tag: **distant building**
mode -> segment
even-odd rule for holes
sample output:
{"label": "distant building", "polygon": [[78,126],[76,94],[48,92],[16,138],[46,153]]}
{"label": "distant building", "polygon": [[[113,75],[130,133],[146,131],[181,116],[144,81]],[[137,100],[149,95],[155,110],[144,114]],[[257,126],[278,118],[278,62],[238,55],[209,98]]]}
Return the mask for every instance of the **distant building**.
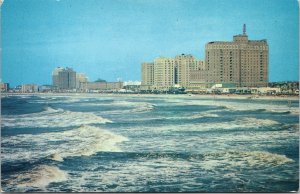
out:
{"label": "distant building", "polygon": [[154,63],[142,63],[142,77],[141,90],[168,90],[174,87],[181,87],[188,88],[190,83],[190,72],[196,70],[203,69],[203,62],[196,59],[191,55],[180,54],[182,55],[178,55],[174,58],[160,57],[154,60]]}
{"label": "distant building", "polygon": [[190,72],[193,70],[198,70],[202,68],[203,62],[204,61],[199,61],[195,59],[192,55],[188,55],[182,54],[181,55],[177,55],[175,58],[175,84],[181,87],[188,88],[190,84]]}
{"label": "distant building", "polygon": [[59,87],[60,80],[59,79],[59,75],[58,77],[59,73],[60,72],[64,70],[65,69],[61,67],[57,67],[57,69],[56,67],[52,73],[52,82],[53,86]]}
{"label": "distant building", "polygon": [[21,88],[21,92],[24,93],[33,93],[38,92],[38,85],[34,84],[24,84],[26,85],[22,85]]}
{"label": "distant building", "polygon": [[82,84],[80,89],[85,90],[90,90],[107,91],[115,91],[123,88],[123,82],[87,82]]}
{"label": "distant building", "polygon": [[144,63],[142,64],[141,73],[142,77],[141,88],[143,88],[145,90],[150,90],[151,88],[154,84],[154,63]]}
{"label": "distant building", "polygon": [[175,85],[175,62],[174,58],[160,57],[154,60],[154,89],[159,90],[166,90],[170,88],[174,85]]}
{"label": "distant building", "polygon": [[76,73],[76,87],[77,89],[81,88],[81,85],[86,83],[87,81],[88,83],[88,78],[85,74],[81,73]]}
{"label": "distant building", "polygon": [[234,36],[232,42],[220,41],[215,41],[207,43],[205,47],[205,68],[204,72],[199,72],[200,76],[200,81],[212,85],[218,83],[232,83],[239,87],[266,87],[268,84],[268,69],[269,55],[268,51],[269,51],[268,45],[266,40],[248,40],[248,37],[246,33],[246,26],[244,26],[243,34],[238,35]]}
{"label": "distant building", "polygon": [[1,92],[8,92],[9,90],[9,83],[1,83],[3,82],[0,83],[1,87]]}
{"label": "distant building", "polygon": [[132,92],[136,92],[140,91],[141,83],[140,81],[126,81],[128,82],[124,82],[123,87],[124,90],[125,88],[125,92],[131,91]]}
{"label": "distant building", "polygon": [[52,92],[54,90],[54,86],[52,85],[42,85],[38,87],[38,91],[41,92]]}
{"label": "distant building", "polygon": [[53,85],[59,89],[61,90],[75,89],[76,87],[76,72],[72,70],[74,69],[68,68],[63,68],[59,67],[55,69],[52,74]]}
{"label": "distant building", "polygon": [[196,59],[191,55],[178,55],[174,58],[158,57],[153,63],[142,63],[142,81],[141,90],[169,90],[173,87],[182,87],[188,90],[199,90],[207,88],[210,88],[216,84],[225,84],[236,87],[268,87],[268,78],[269,50],[267,41],[265,39],[261,40],[248,40],[248,37],[246,33],[246,27],[244,24],[243,34],[233,36],[233,41],[215,41],[207,43],[205,47],[205,62]]}
{"label": "distant building", "polygon": [[287,81],[285,82],[273,82],[269,83],[269,87],[275,88],[279,88],[281,89],[281,93],[284,94],[299,94],[299,81]]}

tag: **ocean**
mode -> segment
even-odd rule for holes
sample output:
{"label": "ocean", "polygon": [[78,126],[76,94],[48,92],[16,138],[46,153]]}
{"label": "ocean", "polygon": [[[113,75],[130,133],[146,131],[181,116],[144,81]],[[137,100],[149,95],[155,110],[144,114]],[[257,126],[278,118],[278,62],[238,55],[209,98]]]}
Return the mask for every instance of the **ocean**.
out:
{"label": "ocean", "polygon": [[2,190],[6,192],[285,192],[298,191],[299,185],[299,104],[298,100],[277,99],[215,98],[208,96],[168,95],[120,95],[98,94],[62,95],[64,94],[42,95],[26,95],[1,96],[1,180]]}

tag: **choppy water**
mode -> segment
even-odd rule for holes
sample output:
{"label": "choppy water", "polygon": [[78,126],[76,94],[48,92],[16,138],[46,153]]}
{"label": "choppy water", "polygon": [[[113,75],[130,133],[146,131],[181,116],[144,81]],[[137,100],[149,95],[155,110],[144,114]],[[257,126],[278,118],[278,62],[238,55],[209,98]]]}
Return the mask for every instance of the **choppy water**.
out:
{"label": "choppy water", "polygon": [[286,100],[237,99],[234,100],[181,95],[161,96],[116,96],[108,95],[64,96],[39,95],[2,97],[1,148],[1,166],[2,190],[13,192],[32,192],[36,191],[61,192],[81,191],[90,192],[94,191],[119,192],[282,192],[297,191],[299,184],[299,102],[294,100],[290,108]]}

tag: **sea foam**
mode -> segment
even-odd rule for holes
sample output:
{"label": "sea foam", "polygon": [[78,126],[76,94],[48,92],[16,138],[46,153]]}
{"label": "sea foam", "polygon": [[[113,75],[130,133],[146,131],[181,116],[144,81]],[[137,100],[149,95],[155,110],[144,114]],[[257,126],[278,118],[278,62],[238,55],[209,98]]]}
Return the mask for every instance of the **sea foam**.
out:
{"label": "sea foam", "polygon": [[[70,130],[59,132],[43,133],[34,135],[30,134],[17,135],[10,137],[2,138],[2,142],[6,144],[12,144],[17,147],[22,147],[24,148],[14,149],[14,150],[2,148],[3,153],[2,155],[2,159],[5,163],[7,161],[24,160],[36,160],[40,158],[46,158],[51,159],[57,161],[63,161],[64,157],[77,156],[89,156],[97,153],[98,152],[120,152],[122,151],[117,144],[128,140],[126,137],[114,133],[100,128],[86,125],[81,126]],[[24,145],[30,145],[35,145],[29,148]]]}
{"label": "sea foam", "polygon": [[25,127],[33,127],[31,128],[40,127],[60,127],[77,126],[90,124],[107,123],[111,123],[112,121],[101,117],[89,112],[74,112],[61,109],[54,109],[50,107],[47,107],[44,112],[30,114],[18,115],[8,116],[4,116],[1,123],[2,127],[12,127],[16,128]]}
{"label": "sea foam", "polygon": [[58,168],[59,167],[45,165],[41,165],[36,167],[31,170],[15,176],[11,180],[9,184],[15,187],[17,187],[20,192],[23,192],[31,188],[38,188],[44,190],[46,190],[47,185],[49,185],[49,183],[66,181],[68,178],[68,174],[64,171]]}

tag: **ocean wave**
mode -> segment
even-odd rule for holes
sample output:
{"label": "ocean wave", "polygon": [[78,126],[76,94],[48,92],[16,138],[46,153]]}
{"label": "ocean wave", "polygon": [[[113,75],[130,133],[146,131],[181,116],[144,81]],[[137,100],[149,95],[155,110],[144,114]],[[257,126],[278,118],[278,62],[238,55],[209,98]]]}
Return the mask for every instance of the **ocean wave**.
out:
{"label": "ocean wave", "polygon": [[[97,153],[98,152],[120,152],[121,150],[116,144],[129,140],[125,137],[106,130],[96,127],[85,125],[70,130],[59,132],[44,133],[35,135],[29,134],[18,135],[9,137],[2,138],[2,144],[12,144],[17,147],[23,147],[18,149],[6,149],[3,145],[2,148],[3,153],[2,155],[2,159],[4,162],[9,161],[28,160],[36,160],[40,158],[46,158],[58,161],[63,161],[64,157],[77,156],[89,156]],[[32,145],[32,147],[26,147],[26,145]]]}
{"label": "ocean wave", "polygon": [[[107,171],[100,173],[94,170],[98,168],[99,164],[95,163],[89,166],[90,171],[80,172],[80,176],[75,177],[71,180],[74,182],[72,189],[75,191],[96,191],[90,188],[86,185],[97,185],[97,191],[122,192],[149,192],[149,188],[161,187],[159,191],[170,191],[174,188],[190,185],[194,192],[199,191],[199,186],[205,186],[211,177],[215,180],[221,180],[230,178],[233,181],[237,181],[241,182],[248,176],[244,176],[248,171],[250,175],[252,169],[267,170],[285,165],[289,163],[294,163],[295,161],[283,155],[260,151],[247,152],[239,151],[233,152],[223,152],[199,154],[181,153],[163,153],[159,152],[153,153],[136,152],[125,156],[131,158],[130,162],[121,162],[117,159],[109,164],[114,167],[114,170]],[[204,191],[211,191],[209,187],[205,187]],[[188,188],[179,191],[190,191]]]}
{"label": "ocean wave", "polygon": [[1,122],[2,127],[12,127],[16,128],[25,127],[30,127],[34,128],[41,127],[60,127],[77,126],[91,124],[96,124],[100,123],[104,124],[113,122],[111,120],[103,118],[92,113],[86,112],[74,112],[61,109],[54,109],[50,107],[46,107],[45,111],[38,113],[19,115],[3,116],[2,119],[2,124]]}
{"label": "ocean wave", "polygon": [[68,178],[68,173],[58,168],[59,167],[45,165],[42,165],[35,167],[30,171],[24,172],[21,174],[13,176],[10,180],[8,184],[13,187],[16,187],[17,192],[25,192],[33,188],[38,188],[42,190],[46,190],[46,188],[50,183],[66,181]]}
{"label": "ocean wave", "polygon": [[112,106],[126,107],[127,109],[120,110],[104,111],[105,113],[112,114],[122,114],[126,113],[143,112],[147,112],[153,110],[156,106],[155,104],[144,102],[139,102],[121,101],[116,101],[111,104],[108,104]]}
{"label": "ocean wave", "polygon": [[[277,154],[264,151],[232,151],[228,152],[224,152],[210,153],[204,154],[203,163],[202,169],[203,168],[207,170],[209,169],[222,168],[224,167],[224,165],[228,168],[235,168],[240,167],[245,168],[249,168],[253,169],[253,167],[259,168],[266,167],[283,165],[287,163],[295,162],[295,161],[289,158],[284,155]],[[193,161],[197,161],[199,159],[196,157],[190,159]]]}
{"label": "ocean wave", "polygon": [[275,125],[279,124],[279,122],[269,119],[260,119],[248,117],[249,118],[244,118],[238,119],[235,121],[234,122],[234,123],[238,123],[238,124],[240,123],[246,127],[257,126],[266,126]]}
{"label": "ocean wave", "polygon": [[209,112],[205,112],[203,113],[195,114],[190,117],[187,117],[191,119],[204,118],[214,118],[219,117],[219,115],[210,113]]}
{"label": "ocean wave", "polygon": [[[257,128],[267,126],[271,126],[280,124],[280,123],[274,120],[268,119],[261,119],[250,117],[238,118],[232,121],[222,122],[207,123],[203,123],[200,125],[196,125],[186,124],[190,130],[193,130],[208,131],[213,129],[218,130],[231,130],[249,128]],[[211,114],[213,115],[207,114],[208,117],[217,117],[217,115]],[[175,130],[180,128],[182,129],[186,129],[185,128],[177,127],[176,126]],[[199,115],[201,116],[205,116],[205,114],[203,115]],[[181,125],[185,127],[185,124]]]}
{"label": "ocean wave", "polygon": [[181,99],[165,99],[166,103],[172,103],[178,105],[184,106],[186,105],[207,106],[215,106],[219,108],[216,110],[212,110],[212,112],[225,111],[242,111],[267,112],[269,111],[275,113],[279,113],[287,114],[285,113],[295,114],[299,115],[299,108],[297,107],[289,107],[288,104],[277,104],[267,103],[263,104],[255,102],[256,101],[246,102],[235,102],[215,100],[190,100],[184,101]]}

